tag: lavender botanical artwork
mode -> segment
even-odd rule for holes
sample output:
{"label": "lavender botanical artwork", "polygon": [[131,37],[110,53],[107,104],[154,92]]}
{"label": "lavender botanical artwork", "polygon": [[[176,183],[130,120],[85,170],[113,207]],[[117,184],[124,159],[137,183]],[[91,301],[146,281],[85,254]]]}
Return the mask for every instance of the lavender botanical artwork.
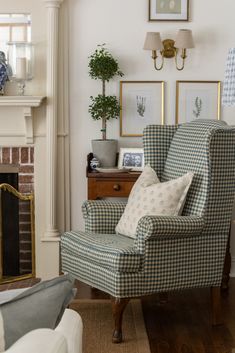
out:
{"label": "lavender botanical artwork", "polygon": [[121,81],[120,89],[121,93],[120,98],[121,107],[120,118],[120,136],[142,136],[146,126],[152,124],[163,124],[164,120],[164,81]]}
{"label": "lavender botanical artwork", "polygon": [[195,99],[194,105],[195,109],[193,109],[193,114],[196,118],[200,117],[200,116],[202,109],[202,100],[201,98],[197,96]]}
{"label": "lavender botanical artwork", "polygon": [[176,86],[176,124],[182,123],[189,122],[196,119],[220,119],[220,101],[221,81],[177,81]]}
{"label": "lavender botanical artwork", "polygon": [[136,98],[137,108],[138,115],[142,118],[144,118],[144,114],[146,109],[146,97],[138,96],[137,94]]}

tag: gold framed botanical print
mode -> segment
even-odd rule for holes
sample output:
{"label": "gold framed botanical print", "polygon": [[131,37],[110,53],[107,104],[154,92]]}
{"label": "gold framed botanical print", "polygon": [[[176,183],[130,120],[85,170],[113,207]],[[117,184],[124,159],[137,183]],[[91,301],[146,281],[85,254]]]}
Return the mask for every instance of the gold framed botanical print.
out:
{"label": "gold framed botanical print", "polygon": [[146,126],[150,124],[164,124],[164,81],[120,81],[120,103],[121,107],[120,118],[120,136],[125,137],[136,137],[143,136],[143,131]]}
{"label": "gold framed botanical print", "polygon": [[221,81],[176,81],[176,124],[183,123],[198,119],[215,119],[219,120],[221,117]]}
{"label": "gold framed botanical print", "polygon": [[188,21],[189,17],[189,0],[149,0],[149,21]]}

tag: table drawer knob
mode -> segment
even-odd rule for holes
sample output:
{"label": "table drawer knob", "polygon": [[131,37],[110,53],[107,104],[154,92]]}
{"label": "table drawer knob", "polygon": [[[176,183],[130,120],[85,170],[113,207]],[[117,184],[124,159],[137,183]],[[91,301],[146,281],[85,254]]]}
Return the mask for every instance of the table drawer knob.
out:
{"label": "table drawer knob", "polygon": [[115,184],[114,186],[113,184],[113,188],[115,191],[119,191],[121,188],[121,186],[119,184]]}

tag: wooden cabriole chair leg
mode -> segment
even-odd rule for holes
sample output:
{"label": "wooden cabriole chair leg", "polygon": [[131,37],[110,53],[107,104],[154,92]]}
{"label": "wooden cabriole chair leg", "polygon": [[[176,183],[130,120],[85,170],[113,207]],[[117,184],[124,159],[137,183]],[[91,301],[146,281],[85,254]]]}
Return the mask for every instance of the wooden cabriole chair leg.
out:
{"label": "wooden cabriole chair leg", "polygon": [[113,298],[112,301],[112,308],[115,326],[112,338],[112,342],[115,343],[121,343],[122,341],[122,321],[123,313],[130,299],[128,298]]}
{"label": "wooden cabriole chair leg", "polygon": [[221,304],[221,289],[218,285],[218,287],[211,287],[211,297],[212,315],[212,324],[213,326],[222,324],[223,323],[222,319]]}

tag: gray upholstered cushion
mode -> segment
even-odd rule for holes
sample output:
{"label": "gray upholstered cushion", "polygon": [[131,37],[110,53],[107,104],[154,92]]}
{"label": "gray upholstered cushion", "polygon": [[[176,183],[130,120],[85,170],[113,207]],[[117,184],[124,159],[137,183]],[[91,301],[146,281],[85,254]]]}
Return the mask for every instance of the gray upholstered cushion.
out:
{"label": "gray upholstered cushion", "polygon": [[11,300],[29,288],[20,288],[18,289],[14,289],[1,291],[0,294],[0,304],[2,304]]}
{"label": "gray upholstered cushion", "polygon": [[64,251],[72,254],[75,256],[79,256],[100,265],[113,271],[122,272],[134,272],[138,271],[141,265],[141,254],[139,253],[134,245],[134,240],[125,236],[112,234],[98,234],[87,232],[77,231],[79,232],[66,232],[61,238],[61,245]]}
{"label": "gray upholstered cushion", "polygon": [[53,329],[58,323],[66,307],[73,297],[73,280],[70,276],[66,275],[51,280],[42,282],[22,292],[22,293],[8,301],[0,305],[0,352],[8,348],[17,340],[22,336],[33,329],[42,328],[49,328]]}

